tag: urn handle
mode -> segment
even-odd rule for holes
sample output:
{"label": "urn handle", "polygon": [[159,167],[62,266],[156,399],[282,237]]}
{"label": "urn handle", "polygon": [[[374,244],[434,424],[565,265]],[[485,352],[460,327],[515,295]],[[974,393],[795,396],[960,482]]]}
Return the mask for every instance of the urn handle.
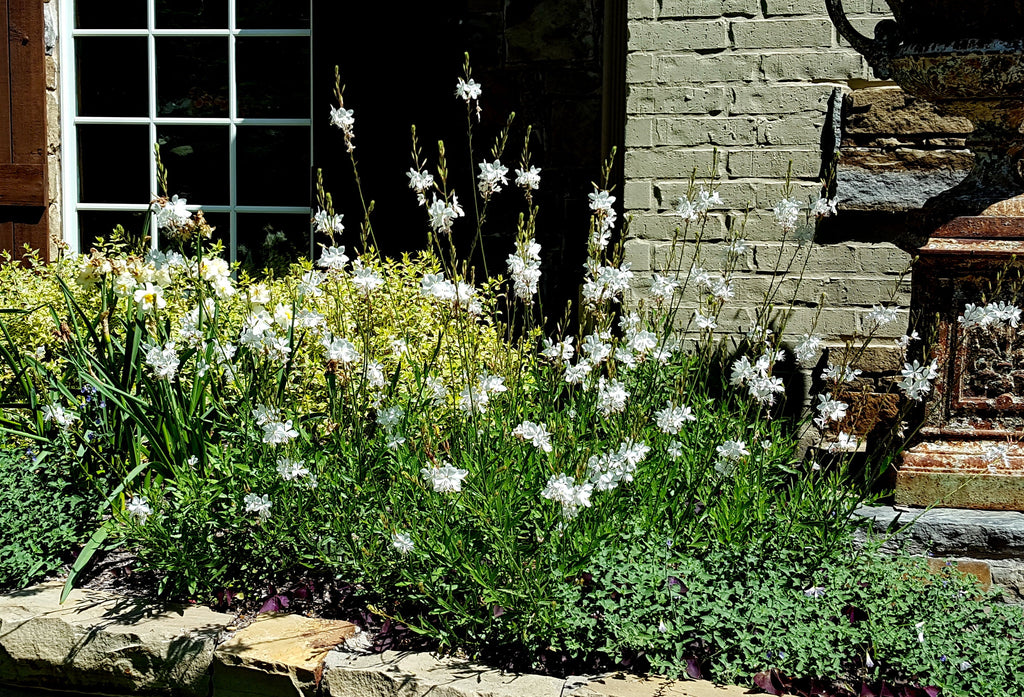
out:
{"label": "urn handle", "polygon": [[827,10],[840,35],[847,39],[854,48],[865,57],[877,76],[883,79],[890,77],[890,63],[893,51],[899,42],[898,26],[894,20],[881,20],[875,28],[875,38],[870,38],[860,33],[852,24],[847,17],[842,4],[842,0],[826,0]]}

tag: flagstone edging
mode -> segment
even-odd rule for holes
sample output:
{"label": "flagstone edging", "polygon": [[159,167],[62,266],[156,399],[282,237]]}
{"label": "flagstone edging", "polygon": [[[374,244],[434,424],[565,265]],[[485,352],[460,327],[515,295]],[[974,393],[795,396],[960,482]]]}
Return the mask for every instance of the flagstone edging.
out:
{"label": "flagstone edging", "polygon": [[99,694],[199,697],[499,697],[733,697],[747,693],[739,687],[717,687],[702,681],[681,682],[632,676],[558,679],[539,675],[505,673],[461,660],[420,653],[361,654],[335,649],[358,631],[351,623],[287,615],[263,615],[247,627],[236,628],[234,617],[203,607],[156,603],[93,590],[74,589],[63,606],[59,604],[62,583],[48,583],[0,596],[0,685]]}

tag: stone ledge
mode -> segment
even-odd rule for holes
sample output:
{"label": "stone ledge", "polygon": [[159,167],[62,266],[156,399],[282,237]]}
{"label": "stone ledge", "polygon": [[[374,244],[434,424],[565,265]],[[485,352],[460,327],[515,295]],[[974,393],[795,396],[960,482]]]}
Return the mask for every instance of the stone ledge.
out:
{"label": "stone ledge", "polygon": [[0,597],[0,694],[35,694],[35,688],[66,691],[49,695],[176,695],[202,697],[470,697],[735,697],[749,693],[744,687],[718,687],[707,681],[673,681],[662,678],[621,675],[560,679],[538,675],[506,673],[461,660],[420,653],[357,654],[333,649],[355,633],[354,624],[290,615],[264,615],[247,627],[231,632],[233,617],[199,606],[181,606],[139,600],[99,591],[73,590],[64,606],[58,605],[62,583],[47,583]]}

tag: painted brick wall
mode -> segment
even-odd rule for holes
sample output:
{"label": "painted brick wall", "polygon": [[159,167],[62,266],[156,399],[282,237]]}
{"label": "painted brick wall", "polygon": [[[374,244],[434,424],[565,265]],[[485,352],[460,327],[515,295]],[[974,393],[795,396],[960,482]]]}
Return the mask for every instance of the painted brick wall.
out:
{"label": "painted brick wall", "polygon": [[[670,214],[677,198],[685,194],[694,167],[702,178],[717,157],[718,189],[726,206],[712,213],[705,239],[714,245],[703,252],[703,265],[711,269],[725,254],[723,241],[745,225],[743,236],[757,246],[742,262],[735,278],[736,296],[721,317],[734,329],[745,330],[752,325],[751,308],[759,304],[779,254],[781,234],[769,211],[782,196],[787,167],[792,162],[793,194],[803,202],[817,197],[824,163],[838,148],[843,96],[852,89],[878,84],[863,58],[838,37],[821,0],[629,0],[628,82],[624,206],[634,220],[626,245],[627,258],[643,280],[633,295],[641,298],[651,271],[661,270],[673,231],[680,221]],[[815,242],[798,251],[795,268],[807,260],[806,272],[788,328],[793,332],[809,331],[817,318],[817,330],[837,346],[855,330],[860,330],[872,305],[888,301],[895,288],[895,302],[905,307],[909,302],[909,279],[898,285],[899,274],[910,263],[910,255],[867,229],[845,228],[831,235],[823,225]],[[889,9],[883,0],[845,0],[855,25],[868,34]],[[907,310],[902,311],[900,321],[883,330],[882,337],[899,337],[906,330]],[[872,358],[881,372],[891,367],[887,350]]]}

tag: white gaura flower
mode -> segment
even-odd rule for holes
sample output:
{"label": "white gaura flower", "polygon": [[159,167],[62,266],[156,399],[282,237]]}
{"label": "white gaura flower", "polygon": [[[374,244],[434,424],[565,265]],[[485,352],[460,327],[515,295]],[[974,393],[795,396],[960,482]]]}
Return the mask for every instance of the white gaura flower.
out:
{"label": "white gaura flower", "polygon": [[668,455],[674,459],[680,459],[683,454],[683,445],[681,441],[673,440],[668,444],[666,451]]}
{"label": "white gaura flower", "polygon": [[541,169],[534,166],[530,166],[529,170],[516,169],[516,175],[515,183],[524,189],[530,191],[539,189],[541,177],[540,176]]}
{"label": "white gaura flower", "polygon": [[458,77],[455,95],[468,103],[472,100],[478,100],[482,93],[482,86],[473,79],[466,80]]}
{"label": "white gaura flower", "polygon": [[575,352],[573,345],[574,338],[570,336],[561,341],[556,343],[546,337],[544,340],[544,347],[540,354],[546,358],[559,361],[566,363],[570,362]]}
{"label": "white gaura flower", "polygon": [[392,535],[392,544],[397,551],[402,555],[406,555],[414,550],[414,544],[412,538],[408,533],[401,532],[397,532]]}
{"label": "white gaura flower", "polygon": [[654,273],[650,291],[651,295],[661,302],[670,302],[673,298],[676,291],[679,287],[679,283]]}
{"label": "white gaura flower", "polygon": [[325,316],[313,310],[303,309],[295,316],[294,323],[296,327],[311,329],[318,329],[324,326],[325,320]]}
{"label": "white gaura flower", "polygon": [[728,245],[727,249],[728,253],[738,256],[744,255],[750,248],[750,246],[745,239],[736,238]]}
{"label": "white gaura flower", "polygon": [[826,217],[837,214],[837,208],[838,198],[828,199],[824,197],[819,197],[814,203],[811,208],[811,213],[818,218]]}
{"label": "white gaura flower", "polygon": [[371,295],[375,290],[384,284],[384,280],[381,276],[371,269],[363,266],[362,261],[357,259],[354,264],[352,283],[360,292],[367,296]]}
{"label": "white gaura flower", "polygon": [[823,371],[821,377],[823,381],[852,382],[863,372],[859,369],[852,369],[846,365],[841,365],[837,366],[829,362]]}
{"label": "white gaura flower", "polygon": [[152,509],[144,496],[135,495],[125,506],[126,510],[131,517],[137,521],[140,525],[144,525],[147,519],[152,513]]}
{"label": "white gaura flower", "polygon": [[281,410],[275,407],[263,405],[257,405],[251,412],[254,419],[258,426],[263,426],[269,422],[281,420]]}
{"label": "white gaura flower", "polygon": [[588,195],[591,210],[597,211],[601,211],[605,213],[610,212],[615,201],[616,197],[610,195],[610,192],[606,190],[599,190]]}
{"label": "white gaura flower", "polygon": [[345,109],[342,107],[332,107],[330,111],[330,124],[346,132],[354,126],[354,111],[350,109]]}
{"label": "white gaura flower", "polygon": [[433,298],[444,301],[454,301],[456,294],[456,285],[444,278],[443,274],[426,274],[421,280],[420,286],[422,294],[426,297]]}
{"label": "white gaura flower", "polygon": [[840,432],[833,443],[828,446],[828,452],[855,452],[858,447],[858,441],[855,435],[845,432]]}
{"label": "white gaura flower", "polygon": [[574,477],[562,474],[550,476],[545,487],[541,493],[542,497],[559,503],[562,508],[562,513],[565,518],[572,518],[576,516],[581,508],[592,506],[590,498],[594,489],[594,485],[588,482],[577,485]]}
{"label": "white gaura flower", "polygon": [[322,209],[318,209],[314,216],[312,221],[316,232],[331,235],[339,235],[344,231],[343,214],[331,214]]}
{"label": "white gaura flower", "polygon": [[540,245],[533,240],[524,242],[516,240],[516,252],[507,256],[507,265],[510,276],[514,283],[514,291],[517,297],[526,302],[530,301],[537,292],[541,275],[540,264]]}
{"label": "white gaura flower", "polygon": [[624,411],[629,394],[623,383],[617,380],[606,380],[603,376],[598,379],[597,404],[598,410],[605,416]]}
{"label": "white gaura flower", "polygon": [[464,211],[459,205],[455,195],[453,192],[450,203],[443,198],[439,199],[435,193],[427,212],[430,220],[430,224],[435,233],[444,234],[450,234],[452,225],[457,218],[464,217]]}
{"label": "white gaura flower", "polygon": [[175,348],[174,342],[167,342],[164,346],[152,345],[145,347],[145,361],[152,371],[155,378],[168,381],[173,379],[180,364],[180,360]]}
{"label": "white gaura flower", "polygon": [[431,467],[425,467],[421,469],[421,474],[424,479],[432,488],[435,492],[442,493],[461,492],[462,482],[468,474],[468,470],[456,468],[444,460],[442,465],[435,465]]}
{"label": "white gaura flower", "polygon": [[590,374],[592,368],[588,363],[582,362],[574,366],[566,365],[563,379],[568,384],[581,384]]}
{"label": "white gaura flower", "polygon": [[714,330],[717,326],[717,321],[715,317],[711,315],[704,315],[698,309],[694,314],[694,319],[698,328],[702,330]]}
{"label": "white gaura flower", "polygon": [[901,373],[902,379],[897,385],[908,397],[919,402],[931,388],[931,383],[938,375],[938,366],[935,360],[928,364],[922,365],[916,360],[912,363],[906,363]]}
{"label": "white gaura flower", "polygon": [[310,476],[310,471],[302,460],[282,456],[277,459],[277,471],[284,481],[292,481],[304,478]]}
{"label": "white gaura flower", "polygon": [[264,433],[262,438],[262,442],[272,445],[277,445],[286,443],[298,436],[298,432],[293,427],[293,423],[290,419],[283,421],[270,421],[262,425]]}
{"label": "white gaura flower", "polygon": [[318,262],[318,266],[334,271],[343,269],[350,259],[345,253],[346,249],[344,246],[325,246]]}
{"label": "white gaura flower", "polygon": [[686,406],[676,406],[671,401],[667,401],[665,407],[655,413],[655,420],[658,427],[664,434],[674,435],[678,434],[682,429],[683,425],[687,422],[695,421],[696,417],[690,407]]}
{"label": "white gaura flower", "polygon": [[595,367],[612,355],[612,344],[606,343],[597,333],[593,333],[586,336],[581,343],[580,348],[590,366]]}
{"label": "white gaura flower", "polygon": [[191,213],[186,209],[187,199],[174,195],[169,199],[162,202],[155,212],[155,221],[158,229],[163,229],[180,226],[191,218]]}
{"label": "white gaura flower", "polygon": [[832,421],[840,421],[845,418],[849,404],[835,399],[829,394],[818,394],[819,403],[816,407],[819,416],[814,420],[819,427],[824,428],[826,424]]}
{"label": "white gaura flower", "polygon": [[517,438],[531,443],[536,447],[544,452],[548,453],[552,452],[551,438],[551,434],[547,429],[545,424],[539,424],[528,421],[524,421],[512,430],[512,435]]}
{"label": "white gaura flower", "polygon": [[343,338],[327,335],[322,338],[321,343],[326,351],[328,361],[337,361],[344,365],[353,365],[361,360],[361,355],[353,343]]}
{"label": "white gaura flower", "polygon": [[821,586],[813,586],[803,591],[803,594],[809,598],[818,599],[824,596],[826,592],[826,588]]}
{"label": "white gaura flower", "polygon": [[986,313],[991,317],[993,324],[1001,324],[1005,323],[1014,328],[1018,327],[1022,311],[1014,305],[1000,301],[995,303],[988,304],[985,308]]}
{"label": "white gaura flower", "polygon": [[799,201],[783,198],[775,207],[772,211],[776,222],[785,232],[791,232],[795,230],[798,221],[801,208]]}
{"label": "white gaura flower", "polygon": [[897,347],[898,347],[905,351],[909,348],[910,344],[921,339],[917,331],[913,331],[908,334],[906,334],[894,341]]}
{"label": "white gaura flower", "polygon": [[718,454],[719,458],[731,461],[737,461],[747,456],[750,454],[744,441],[740,440],[726,440],[720,445],[716,446],[716,451]]}
{"label": "white gaura flower", "polygon": [[794,347],[793,351],[797,361],[804,365],[808,365],[816,361],[823,344],[822,337],[805,333],[800,339]]}
{"label": "white gaura flower", "polygon": [[297,290],[299,294],[303,296],[318,297],[322,296],[324,291],[320,286],[328,276],[322,272],[311,270],[304,273],[300,279]]}
{"label": "white gaura flower", "polygon": [[886,307],[876,304],[868,314],[865,319],[872,331],[895,321],[898,316],[898,309],[894,307]]}
{"label": "white gaura flower", "polygon": [[507,174],[508,168],[502,165],[499,159],[496,159],[492,162],[483,161],[479,165],[480,172],[478,175],[478,188],[482,196],[486,199],[493,193],[500,192],[504,185],[508,184]]}
{"label": "white gaura flower", "polygon": [[379,410],[376,417],[376,423],[383,428],[389,431],[396,429],[400,425],[404,415],[404,411],[399,405],[393,405]]}
{"label": "white gaura flower", "polygon": [[695,223],[701,218],[701,212],[693,201],[682,197],[677,200],[677,207],[674,213],[682,218],[688,223]]}
{"label": "white gaura flower", "polygon": [[918,642],[922,644],[925,642],[924,631],[924,622],[922,621],[915,624],[915,628],[917,631],[917,636]]}
{"label": "white gaura flower", "polygon": [[45,405],[40,410],[45,421],[52,421],[59,426],[64,427],[70,426],[74,421],[79,420],[77,416],[66,411],[62,405],[57,404]]}
{"label": "white gaura flower", "polygon": [[724,301],[732,299],[735,295],[732,283],[723,277],[713,279],[710,290],[710,293],[719,301]]}
{"label": "white gaura flower", "polygon": [[244,509],[246,513],[253,513],[257,515],[259,522],[263,522],[270,518],[272,504],[267,495],[260,495],[253,493],[249,493],[243,498]]}
{"label": "white gaura flower", "polygon": [[434,185],[434,178],[432,174],[411,168],[406,174],[409,179],[409,187],[414,190],[417,194],[422,194]]}
{"label": "white gaura flower", "polygon": [[162,309],[166,307],[167,303],[163,296],[161,288],[150,283],[146,283],[144,287],[136,289],[133,296],[136,304],[140,306],[143,312],[151,312],[155,309]]}

